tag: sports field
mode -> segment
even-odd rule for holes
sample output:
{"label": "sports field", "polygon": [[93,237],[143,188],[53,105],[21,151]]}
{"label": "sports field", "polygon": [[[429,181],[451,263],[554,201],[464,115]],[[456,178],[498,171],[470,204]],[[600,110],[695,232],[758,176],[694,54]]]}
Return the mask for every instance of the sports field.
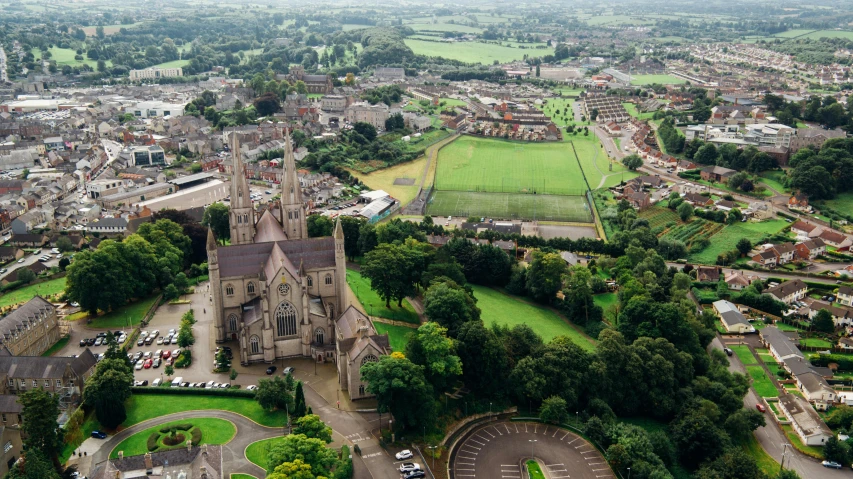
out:
{"label": "sports field", "polygon": [[658,75],[631,75],[631,84],[636,85],[661,84],[668,85],[670,84],[674,85],[678,85],[686,83],[686,80],[671,75],[663,74]]}
{"label": "sports field", "polygon": [[[516,48],[494,44],[478,42],[449,42],[406,39],[404,43],[412,49],[415,54],[430,56],[438,56],[448,59],[456,60],[468,63],[478,63],[490,65],[496,60],[501,63],[516,60],[522,60],[526,54],[534,56],[550,52],[546,49],[535,48],[535,44],[526,44],[527,48]],[[437,25],[429,25],[430,28]]]}
{"label": "sports field", "polygon": [[569,196],[530,194],[494,193],[457,191],[434,191],[427,207],[427,214],[439,216],[472,216],[502,219],[522,219],[592,223],[592,215],[584,196]]}
{"label": "sports field", "polygon": [[491,192],[496,193],[529,193],[559,195],[582,195],[588,190],[580,173],[580,168],[569,146],[564,143],[526,143],[468,136],[463,136],[439,151],[435,185],[438,190]]}

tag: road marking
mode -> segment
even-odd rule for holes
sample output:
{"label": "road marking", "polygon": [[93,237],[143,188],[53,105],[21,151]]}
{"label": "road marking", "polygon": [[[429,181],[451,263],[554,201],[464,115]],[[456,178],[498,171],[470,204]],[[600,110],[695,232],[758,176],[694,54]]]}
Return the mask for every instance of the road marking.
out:
{"label": "road marking", "polygon": [[472,454],[476,456],[477,455],[479,454],[477,452],[469,451],[460,451],[465,453],[468,454]]}
{"label": "road marking", "polygon": [[501,466],[502,468],[505,467],[518,467],[518,465],[516,464],[512,464],[506,465],[502,464]]}
{"label": "road marking", "polygon": [[498,434],[502,436],[503,434],[495,427],[493,427]]}
{"label": "road marking", "polygon": [[562,479],[569,478],[572,476],[567,475],[565,476],[551,476],[551,479]]}
{"label": "road marking", "polygon": [[514,426],[516,430],[516,433],[519,433],[517,425],[517,423],[515,423]]}
{"label": "road marking", "polygon": [[527,432],[527,428],[528,424],[527,423],[523,424],[525,425],[525,432]]}
{"label": "road marking", "polygon": [[481,446],[485,446],[485,444],[475,440],[473,438],[469,438],[469,439],[471,442],[475,442],[481,445]]}
{"label": "road marking", "polygon": [[534,434],[536,434],[538,428],[538,424],[534,424]]}
{"label": "road marking", "polygon": [[608,468],[600,468],[598,469],[592,469],[593,472],[596,472],[604,470],[608,470]]}
{"label": "road marking", "polygon": [[483,432],[485,432],[491,436],[493,438],[495,438],[495,436],[490,433],[490,432],[485,429],[483,429]]}
{"label": "road marking", "polygon": [[570,433],[571,432],[566,432],[562,438],[561,436],[561,441],[565,439],[565,437],[569,435]]}
{"label": "road marking", "polygon": [[476,460],[476,458],[475,457],[471,457],[463,456],[459,455],[458,457],[465,459],[472,460]]}
{"label": "road marking", "polygon": [[456,474],[457,477],[476,477],[475,475],[465,474]]}
{"label": "road marking", "polygon": [[559,431],[559,429],[556,429],[553,435],[551,436],[553,437],[557,436],[556,435]]}
{"label": "road marking", "polygon": [[578,437],[577,437],[568,443],[566,444],[570,444],[569,445],[575,442],[580,438]]}
{"label": "road marking", "polygon": [[580,448],[585,447],[588,445],[586,444],[582,444],[580,445],[575,447],[575,449],[579,449]]}
{"label": "road marking", "polygon": [[509,435],[512,432],[509,429],[507,424],[504,424],[506,430]]}
{"label": "road marking", "polygon": [[476,469],[470,468],[457,468],[456,471],[473,471]]}
{"label": "road marking", "polygon": [[593,453],[597,452],[595,450],[591,450],[589,451],[579,452],[583,455],[584,454]]}
{"label": "road marking", "polygon": [[545,466],[551,468],[549,467],[560,466],[564,466],[564,464],[562,463],[559,464],[555,464],[547,465]]}
{"label": "road marking", "polygon": [[470,465],[472,466],[476,464],[472,463],[468,463],[458,462],[457,460],[457,464],[462,465]]}
{"label": "road marking", "polygon": [[489,442],[489,439],[479,435],[480,434],[476,434],[474,435],[481,439],[486,440],[484,441]]}
{"label": "road marking", "polygon": [[479,450],[481,450],[481,448],[479,447],[468,445],[467,443],[462,446],[463,447],[467,447]]}

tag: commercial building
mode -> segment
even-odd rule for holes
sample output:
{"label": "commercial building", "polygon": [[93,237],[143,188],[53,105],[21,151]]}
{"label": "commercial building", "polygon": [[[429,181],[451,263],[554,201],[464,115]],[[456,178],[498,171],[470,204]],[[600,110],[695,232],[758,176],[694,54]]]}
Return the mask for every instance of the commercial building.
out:
{"label": "commercial building", "polygon": [[177,187],[169,183],[157,183],[131,190],[100,197],[99,202],[103,208],[114,208],[120,205],[129,205],[170,194],[177,191]]}
{"label": "commercial building", "polygon": [[153,67],[140,70],[131,70],[129,74],[129,79],[132,81],[136,81],[148,79],[153,79],[183,76],[182,68],[178,67],[172,68],[159,68]]}
{"label": "commercial building", "polygon": [[186,103],[181,104],[175,103],[168,103],[160,101],[145,101],[137,103],[134,107],[129,107],[125,110],[131,113],[137,117],[144,118],[172,116],[181,116],[184,114],[184,110]]}
{"label": "commercial building", "polygon": [[362,102],[353,104],[346,108],[345,112],[346,120],[350,123],[362,122],[371,124],[378,129],[384,129],[385,125],[385,121],[389,115],[389,110],[388,106],[382,103],[375,105],[371,105],[365,102]]}
{"label": "commercial building", "polygon": [[135,146],[126,149],[121,152],[120,156],[127,159],[129,166],[162,166],[166,164],[164,150],[158,146]]}

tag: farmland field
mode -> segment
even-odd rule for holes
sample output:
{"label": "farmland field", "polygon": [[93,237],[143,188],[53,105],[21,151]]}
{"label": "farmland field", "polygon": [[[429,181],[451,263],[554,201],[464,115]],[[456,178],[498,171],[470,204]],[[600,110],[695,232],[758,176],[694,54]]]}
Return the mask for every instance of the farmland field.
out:
{"label": "farmland field", "polygon": [[656,206],[645,209],[639,213],[639,217],[647,220],[651,229],[654,229],[658,227],[664,227],[671,222],[680,223],[680,218],[676,212],[664,207]]}
{"label": "farmland field", "polygon": [[[143,22],[138,22],[131,24],[113,25],[105,26],[103,27],[105,36],[111,35],[119,32],[120,29],[123,28],[129,29],[133,27],[141,24]],[[87,36],[95,36],[96,32],[97,26],[88,26],[82,28]]]}
{"label": "farmland field", "polygon": [[476,33],[478,34],[483,32],[482,28],[467,26],[468,25],[445,23],[438,23],[434,24],[430,23],[415,23],[406,25],[416,31],[454,32],[467,33]]}
{"label": "farmland field", "polygon": [[555,337],[561,335],[567,336],[580,347],[588,351],[594,350],[596,341],[576,329],[561,317],[551,310],[523,301],[517,297],[508,295],[487,287],[472,285],[475,297],[478,301],[477,306],[482,310],[481,317],[487,326],[498,324],[513,327],[520,324],[525,324],[531,327],[545,341],[549,341]]}
{"label": "farmland field", "polygon": [[570,196],[475,192],[442,190],[434,192],[427,207],[427,214],[438,216],[475,216],[500,219],[529,219],[553,221],[582,222],[592,222],[592,214],[584,196]]}
{"label": "farmland field", "polygon": [[693,262],[704,264],[715,264],[718,255],[723,252],[727,251],[734,250],[737,242],[740,238],[748,238],[755,244],[761,241],[766,237],[779,232],[789,224],[782,220],[769,220],[757,223],[755,222],[737,223],[723,227],[720,231],[711,237],[711,245],[698,253],[689,255],[688,259]]}
{"label": "farmland field", "polygon": [[[438,56],[448,59],[456,60],[468,63],[479,63],[491,65],[496,60],[503,63],[515,60],[522,60],[525,54],[535,56],[549,51],[545,49],[527,48],[523,49],[500,45],[477,42],[440,42],[409,39],[404,41],[416,54],[430,56]],[[437,25],[427,25],[433,28]]]}
{"label": "farmland field", "polygon": [[439,151],[435,187],[440,190],[577,195],[583,195],[587,189],[579,170],[579,166],[569,146],[563,143],[527,143],[463,136]]}
{"label": "farmland field", "polygon": [[666,85],[670,84],[674,85],[678,85],[686,83],[686,80],[671,75],[663,74],[657,75],[631,75],[631,84],[635,85],[662,84]]}
{"label": "farmland field", "polygon": [[776,35],[777,37],[788,38],[808,39],[833,38],[840,38],[848,40],[853,40],[853,31],[831,30],[820,30],[816,31],[806,30],[791,30]]}
{"label": "farmland field", "polygon": [[688,249],[703,238],[709,239],[724,228],[723,224],[713,222],[698,218],[694,218],[690,222],[677,225],[668,230],[663,237],[680,241],[686,244]]}

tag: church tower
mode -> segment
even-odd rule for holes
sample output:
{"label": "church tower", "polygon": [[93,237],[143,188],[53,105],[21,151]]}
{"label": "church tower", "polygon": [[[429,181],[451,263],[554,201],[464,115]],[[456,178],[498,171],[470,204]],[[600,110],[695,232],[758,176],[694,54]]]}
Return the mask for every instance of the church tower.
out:
{"label": "church tower", "polygon": [[233,162],[233,175],[230,190],[231,199],[230,206],[230,223],[231,245],[249,244],[253,242],[255,231],[254,210],[244,166],[242,162],[239,139],[237,133],[232,133],[231,142],[231,151]]}
{"label": "church tower", "polygon": [[294,154],[289,132],[285,132],[285,143],[280,203],[281,207],[281,220],[282,227],[289,240],[308,238],[306,217],[303,205],[301,188],[296,169]]}
{"label": "church tower", "polygon": [[330,320],[334,321],[344,312],[347,306],[346,265],[345,240],[341,220],[338,216],[336,223],[334,233],[336,282],[335,280],[337,304],[333,316]]}
{"label": "church tower", "polygon": [[218,257],[217,244],[212,230],[209,227],[207,237],[206,246],[208,261],[210,294],[211,294],[213,322],[215,329],[215,341],[219,343],[226,340],[225,333],[225,325],[222,317],[223,313],[223,308],[220,287],[220,275],[218,263]]}

